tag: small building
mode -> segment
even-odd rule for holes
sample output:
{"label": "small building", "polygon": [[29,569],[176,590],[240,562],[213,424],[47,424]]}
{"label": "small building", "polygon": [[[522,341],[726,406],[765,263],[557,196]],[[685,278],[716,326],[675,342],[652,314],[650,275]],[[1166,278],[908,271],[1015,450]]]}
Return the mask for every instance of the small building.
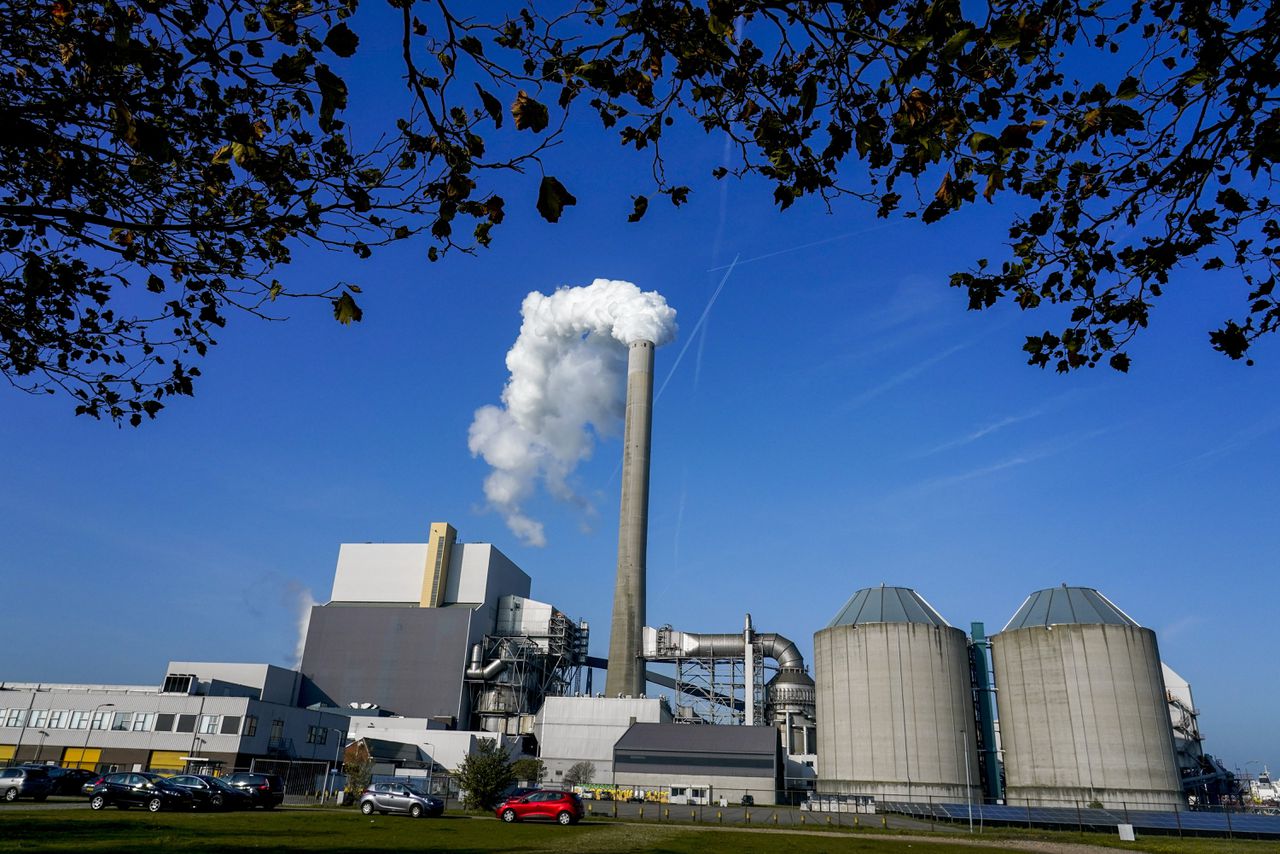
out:
{"label": "small building", "polygon": [[663,790],[669,793],[674,789],[708,789],[710,802],[741,803],[747,795],[758,806],[778,803],[778,793],[782,786],[782,761],[778,729],[768,726],[702,725],[663,723],[636,723],[614,744],[612,783],[615,789]]}
{"label": "small building", "polygon": [[595,768],[593,783],[607,783],[611,780],[615,743],[636,723],[672,723],[673,713],[663,698],[610,698],[588,697],[548,697],[535,717],[534,734],[539,746],[539,754],[546,770],[547,782],[561,784],[566,773],[577,763],[590,762]]}

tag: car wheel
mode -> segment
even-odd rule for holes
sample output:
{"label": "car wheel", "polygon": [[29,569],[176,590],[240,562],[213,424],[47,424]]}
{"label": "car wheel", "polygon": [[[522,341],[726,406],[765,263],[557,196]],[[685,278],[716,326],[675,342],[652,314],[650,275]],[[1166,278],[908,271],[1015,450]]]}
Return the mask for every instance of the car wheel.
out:
{"label": "car wheel", "polygon": [[574,821],[574,817],[569,811],[562,811],[557,816],[558,823],[562,825],[571,825]]}
{"label": "car wheel", "polygon": [[3,795],[6,802],[13,802],[18,799],[19,793],[17,788],[8,788]]}
{"label": "car wheel", "polygon": [[410,809],[410,816],[416,819],[421,817],[423,813],[423,809],[421,805],[417,804],[413,804]]}
{"label": "car wheel", "polygon": [[152,813],[160,811],[163,805],[162,798],[154,797],[147,801],[146,808]]}
{"label": "car wheel", "polygon": [[222,809],[224,806],[224,801],[222,795],[215,795],[211,797],[209,802],[212,809]]}
{"label": "car wheel", "polygon": [[370,815],[374,812],[374,808],[372,802],[368,801],[362,803],[360,808],[362,813],[365,815]]}
{"label": "car wheel", "polygon": [[93,811],[102,810],[106,805],[105,797],[101,795],[94,795],[90,801],[90,806]]}
{"label": "car wheel", "polygon": [[517,819],[517,813],[512,809],[505,809],[502,814],[502,821],[509,823],[514,823]]}

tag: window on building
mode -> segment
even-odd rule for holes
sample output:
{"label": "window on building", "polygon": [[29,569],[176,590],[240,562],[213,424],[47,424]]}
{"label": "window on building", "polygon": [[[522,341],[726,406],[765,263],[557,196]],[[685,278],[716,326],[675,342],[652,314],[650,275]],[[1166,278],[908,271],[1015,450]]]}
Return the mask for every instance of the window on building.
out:
{"label": "window on building", "polygon": [[215,715],[200,715],[199,726],[198,732],[202,734],[217,734],[219,721],[219,716]]}
{"label": "window on building", "polygon": [[323,745],[327,742],[327,728],[313,725],[308,727],[307,743]]}
{"label": "window on building", "polygon": [[195,731],[196,719],[196,715],[181,714],[177,716],[177,721],[176,732],[191,733]]}
{"label": "window on building", "polygon": [[152,730],[153,723],[155,716],[153,713],[136,713],[133,718],[132,727],[132,731],[139,732],[146,732]]}
{"label": "window on building", "polygon": [[189,694],[193,679],[193,675],[183,674],[167,674],[162,687],[162,693],[174,693]]}
{"label": "window on building", "polygon": [[8,710],[0,706],[0,726],[4,725],[4,721],[7,715]]}
{"label": "window on building", "polygon": [[25,721],[27,710],[23,708],[13,708],[8,710],[5,719],[5,725],[9,727],[19,727],[23,726]]}
{"label": "window on building", "polygon": [[256,735],[258,719],[255,715],[247,715],[244,719],[243,735],[247,737],[252,737]]}
{"label": "window on building", "polygon": [[72,710],[70,713],[70,719],[69,728],[74,729],[87,729],[89,722],[89,712],[81,710]]}
{"label": "window on building", "polygon": [[27,726],[34,728],[41,728],[46,726],[48,717],[48,710],[44,709],[36,709],[31,712],[30,719]]}
{"label": "window on building", "polygon": [[91,729],[102,730],[109,728],[112,713],[105,710],[95,710],[92,715],[91,724]]}
{"label": "window on building", "polygon": [[133,716],[133,712],[116,712],[110,728],[114,731],[130,731],[132,726]]}
{"label": "window on building", "polygon": [[176,715],[169,713],[156,713],[155,731],[160,732],[169,732],[173,731]]}
{"label": "window on building", "polygon": [[283,738],[283,733],[284,721],[281,719],[276,719],[272,721],[270,736],[271,741],[277,741]]}
{"label": "window on building", "polygon": [[54,710],[50,711],[47,727],[58,729],[65,728],[67,724],[67,710]]}
{"label": "window on building", "polygon": [[226,715],[222,717],[220,731],[221,734],[235,735],[239,732],[240,724],[240,716]]}

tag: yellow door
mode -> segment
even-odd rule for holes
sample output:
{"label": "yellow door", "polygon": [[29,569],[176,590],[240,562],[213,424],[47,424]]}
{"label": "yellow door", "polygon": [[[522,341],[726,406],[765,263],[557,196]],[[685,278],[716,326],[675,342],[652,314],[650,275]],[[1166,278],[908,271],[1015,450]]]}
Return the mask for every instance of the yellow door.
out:
{"label": "yellow door", "polygon": [[14,760],[16,749],[16,745],[0,745],[0,762],[6,762]]}
{"label": "yellow door", "polygon": [[61,764],[65,767],[92,770],[99,764],[101,757],[101,748],[89,748],[69,747],[64,749]]}

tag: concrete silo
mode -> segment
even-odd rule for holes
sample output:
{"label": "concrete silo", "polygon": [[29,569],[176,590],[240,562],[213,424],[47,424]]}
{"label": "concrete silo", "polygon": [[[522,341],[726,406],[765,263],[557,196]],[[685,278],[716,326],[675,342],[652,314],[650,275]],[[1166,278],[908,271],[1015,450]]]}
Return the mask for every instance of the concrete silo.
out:
{"label": "concrete silo", "polygon": [[814,640],[818,734],[817,787],[820,792],[873,795],[882,800],[981,800],[974,730],[974,714],[966,636],[951,626],[912,589],[882,586],[858,591]]}
{"label": "concrete silo", "polygon": [[1101,802],[1105,807],[1172,808],[1183,803],[1156,637],[1151,630],[1143,628],[1095,589],[1063,586],[1032,593],[1001,632],[991,639],[1008,803],[1056,806]]}

